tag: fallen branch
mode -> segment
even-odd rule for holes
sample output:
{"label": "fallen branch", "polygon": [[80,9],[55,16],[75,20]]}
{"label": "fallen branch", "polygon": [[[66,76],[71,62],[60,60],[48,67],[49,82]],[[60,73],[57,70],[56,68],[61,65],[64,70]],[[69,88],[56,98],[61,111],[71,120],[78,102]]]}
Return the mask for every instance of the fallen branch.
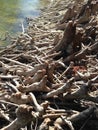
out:
{"label": "fallen branch", "polygon": [[66,92],[66,91],[70,91],[72,83],[73,83],[74,79],[75,78],[72,78],[68,80],[66,84],[65,84],[61,87],[55,90],[53,90],[45,95],[43,95],[44,98],[48,98],[52,97],[57,96],[60,94],[62,94]]}
{"label": "fallen branch", "polygon": [[21,92],[25,92],[38,91],[46,92],[50,91],[50,88],[46,86],[47,78],[47,76],[45,75],[40,82],[36,82],[30,85],[26,86],[24,86],[20,85],[18,88]]}

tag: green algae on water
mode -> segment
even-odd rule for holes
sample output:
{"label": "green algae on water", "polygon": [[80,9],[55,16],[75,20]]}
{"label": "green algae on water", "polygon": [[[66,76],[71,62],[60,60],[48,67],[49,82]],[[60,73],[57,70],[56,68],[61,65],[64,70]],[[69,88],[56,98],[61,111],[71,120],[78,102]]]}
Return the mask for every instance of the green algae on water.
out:
{"label": "green algae on water", "polygon": [[[49,1],[47,0],[40,0],[42,1],[38,0],[0,0],[0,39],[5,32],[6,34],[6,31],[12,34],[12,35],[16,35],[18,33],[22,31],[21,24],[23,22],[24,22],[26,17],[36,17],[40,15],[40,7],[44,7],[46,4],[47,6]],[[1,40],[0,43],[1,45]]]}

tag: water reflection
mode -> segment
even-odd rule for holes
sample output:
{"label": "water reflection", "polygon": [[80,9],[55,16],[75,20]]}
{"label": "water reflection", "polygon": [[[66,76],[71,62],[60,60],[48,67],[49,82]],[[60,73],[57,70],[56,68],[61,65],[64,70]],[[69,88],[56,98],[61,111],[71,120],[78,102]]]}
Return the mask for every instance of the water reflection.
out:
{"label": "water reflection", "polygon": [[40,7],[44,6],[48,4],[48,2],[47,2],[48,0],[0,0],[0,36],[3,32],[4,33],[7,31],[15,33],[16,32],[19,30],[21,25],[20,26],[21,21],[23,21],[25,17],[35,17],[39,15],[40,14],[39,7]]}

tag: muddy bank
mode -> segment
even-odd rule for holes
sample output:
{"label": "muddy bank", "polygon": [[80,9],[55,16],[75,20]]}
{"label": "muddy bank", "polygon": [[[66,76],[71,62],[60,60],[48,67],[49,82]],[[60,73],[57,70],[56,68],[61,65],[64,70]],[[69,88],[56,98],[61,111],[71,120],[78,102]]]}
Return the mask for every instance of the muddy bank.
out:
{"label": "muddy bank", "polygon": [[21,129],[26,130],[34,130],[32,129],[41,130],[83,130],[98,130],[98,124],[97,122],[98,118],[98,50],[98,0],[90,0],[83,2],[59,0],[54,2],[48,7],[42,10],[42,14],[39,18],[35,19],[28,19],[28,26],[26,30],[22,24],[22,33],[16,38],[12,38],[10,37],[12,41],[10,45],[0,51],[0,81],[1,79],[0,87],[1,85],[0,94],[0,110],[1,130],[17,130]]}

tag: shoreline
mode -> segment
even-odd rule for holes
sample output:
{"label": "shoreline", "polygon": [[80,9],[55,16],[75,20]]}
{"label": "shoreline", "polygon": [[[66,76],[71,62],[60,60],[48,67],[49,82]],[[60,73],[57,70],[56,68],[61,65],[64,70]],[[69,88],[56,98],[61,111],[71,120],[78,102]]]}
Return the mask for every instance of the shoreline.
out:
{"label": "shoreline", "polygon": [[[22,23],[22,33],[16,38],[11,38],[12,43],[0,51],[0,79],[1,83],[0,96],[0,108],[2,112],[2,126],[0,126],[0,130],[18,130],[22,128],[27,130],[31,129],[42,130],[77,130],[81,129],[88,130],[98,130],[98,122],[97,124],[98,116],[98,4],[97,0],[88,0],[84,2],[73,1],[63,0],[55,0],[49,7],[42,9],[42,15],[35,19],[28,19],[28,26],[26,31]],[[14,110],[9,110],[12,108]]]}

